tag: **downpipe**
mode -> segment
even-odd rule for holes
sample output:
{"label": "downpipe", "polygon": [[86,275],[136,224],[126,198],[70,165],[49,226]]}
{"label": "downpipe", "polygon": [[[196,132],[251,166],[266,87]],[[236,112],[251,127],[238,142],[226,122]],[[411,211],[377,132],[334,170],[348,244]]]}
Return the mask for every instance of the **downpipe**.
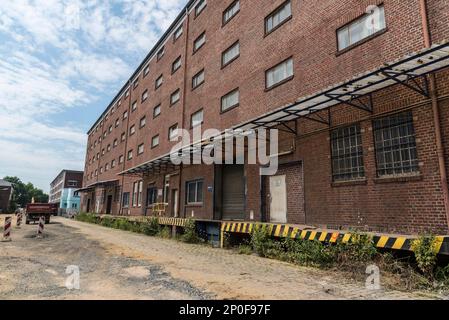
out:
{"label": "downpipe", "polygon": [[[449,231],[449,189],[447,177],[447,173],[444,156],[444,149],[442,139],[439,105],[436,79],[435,74],[429,74],[429,85],[431,102],[433,114],[433,118],[435,130],[435,136],[437,151],[441,183],[445,208],[447,227]],[[420,9],[422,21],[423,34],[425,46],[426,48],[430,48],[432,44],[429,23],[427,5],[427,0],[420,0]]]}

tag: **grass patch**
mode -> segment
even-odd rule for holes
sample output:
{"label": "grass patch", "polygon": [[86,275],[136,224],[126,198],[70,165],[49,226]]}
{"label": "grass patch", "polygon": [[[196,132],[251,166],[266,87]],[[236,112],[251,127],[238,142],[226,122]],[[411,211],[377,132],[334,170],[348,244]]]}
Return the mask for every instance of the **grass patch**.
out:
{"label": "grass patch", "polygon": [[255,253],[262,257],[276,259],[303,266],[309,266],[336,270],[346,273],[352,277],[361,280],[367,279],[366,270],[369,265],[376,265],[381,271],[382,283],[392,288],[405,290],[428,289],[438,289],[442,291],[449,291],[449,266],[437,267],[437,253],[435,249],[435,236],[423,236],[416,240],[413,245],[414,255],[403,258],[397,258],[391,253],[382,253],[378,251],[370,235],[353,232],[350,240],[346,243],[338,242],[334,244],[323,243],[317,240],[313,241],[308,240],[287,238],[283,239],[273,239],[270,235],[268,228],[263,225],[252,230],[250,244],[241,244],[238,249],[239,253],[246,254]]}

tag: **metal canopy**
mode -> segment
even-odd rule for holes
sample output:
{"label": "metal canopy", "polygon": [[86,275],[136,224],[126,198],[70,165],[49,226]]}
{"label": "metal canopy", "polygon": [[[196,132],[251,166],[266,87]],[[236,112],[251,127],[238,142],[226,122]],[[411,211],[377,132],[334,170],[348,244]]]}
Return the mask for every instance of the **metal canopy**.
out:
{"label": "metal canopy", "polygon": [[[368,112],[372,112],[372,99],[371,94],[377,91],[396,84],[400,84],[429,98],[429,90],[426,75],[449,66],[449,43],[444,43],[407,56],[395,62],[386,64],[374,71],[366,73],[353,79],[324,90],[320,92],[300,99],[293,103],[258,117],[243,124],[234,127],[245,130],[264,128],[272,128],[300,118],[306,118],[328,124],[328,120],[321,117],[310,118],[311,114],[321,111],[342,103]],[[420,83],[419,79],[424,83]]]}
{"label": "metal canopy", "polygon": [[394,62],[385,64],[377,69],[336,85],[314,94],[301,98],[290,104],[233,127],[231,131],[226,130],[219,135],[205,140],[194,143],[130,169],[123,171],[118,175],[137,174],[156,170],[163,165],[172,165],[170,155],[183,152],[192,155],[203,150],[207,145],[211,145],[213,141],[231,138],[241,135],[246,131],[262,128],[270,129],[276,127],[287,132],[297,134],[296,128],[289,127],[288,122],[302,118],[325,124],[330,126],[330,112],[327,118],[320,115],[317,111],[328,110],[335,105],[344,104],[368,112],[373,113],[373,105],[372,94],[377,91],[394,85],[399,84],[425,96],[429,98],[429,90],[426,75],[440,70],[449,66],[449,43],[443,43],[407,56]]}
{"label": "metal canopy", "polygon": [[100,181],[92,184],[80,189],[76,190],[77,193],[82,192],[88,192],[98,187],[110,186],[114,185],[120,181],[117,179],[115,179],[113,180]]}

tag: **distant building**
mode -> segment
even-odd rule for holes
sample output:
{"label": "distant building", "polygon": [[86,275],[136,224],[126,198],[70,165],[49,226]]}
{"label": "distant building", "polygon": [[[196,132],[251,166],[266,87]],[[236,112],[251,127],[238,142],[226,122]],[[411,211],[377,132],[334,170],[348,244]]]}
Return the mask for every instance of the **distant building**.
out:
{"label": "distant building", "polygon": [[51,182],[50,186],[49,203],[54,203],[58,204],[60,209],[72,209],[79,210],[80,206],[80,198],[77,194],[76,196],[74,192],[82,186],[83,175],[83,171],[62,170],[56,178]]}
{"label": "distant building", "polygon": [[0,179],[0,213],[4,213],[8,212],[9,205],[12,197],[13,189],[12,185],[10,182]]}

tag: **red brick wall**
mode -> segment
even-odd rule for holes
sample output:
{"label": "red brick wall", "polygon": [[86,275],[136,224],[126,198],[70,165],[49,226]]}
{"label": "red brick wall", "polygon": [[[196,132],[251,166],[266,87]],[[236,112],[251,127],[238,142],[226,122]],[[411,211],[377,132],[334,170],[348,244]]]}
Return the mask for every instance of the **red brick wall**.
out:
{"label": "red brick wall", "polygon": [[[287,203],[287,222],[293,224],[305,224],[306,220],[305,218],[304,197],[304,189],[303,178],[302,163],[294,162],[290,163],[281,164],[276,174],[277,175],[286,175]],[[264,198],[266,202],[266,220],[270,222],[270,204],[267,197],[270,193],[270,177],[264,177],[264,182],[266,186],[266,190],[264,194]]]}
{"label": "red brick wall", "polygon": [[[117,178],[123,186],[122,191],[132,193],[132,183],[143,178],[134,176],[118,177],[117,173],[168,153],[174,144],[168,141],[168,127],[177,122],[181,127],[190,128],[190,115],[202,107],[204,111],[204,128],[226,129],[297,99],[381,66],[386,62],[395,60],[424,47],[419,6],[419,0],[360,0],[334,1],[292,0],[293,18],[272,33],[264,36],[263,19],[285,0],[241,2],[241,12],[227,24],[222,27],[222,12],[233,0],[215,1],[209,0],[206,9],[195,19],[192,14],[183,23],[183,36],[174,43],[172,37],[166,40],[164,57],[159,61],[154,58],[149,62],[150,74],[144,78],[139,74],[139,87],[130,90],[130,98],[121,97],[122,105],[104,121],[98,132],[93,131],[89,136],[84,185]],[[282,161],[303,160],[305,205],[305,222],[313,224],[365,227],[378,230],[417,231],[431,230],[437,232],[446,232],[436,157],[431,109],[419,94],[395,86],[374,94],[374,116],[347,106],[339,106],[332,109],[332,127],[361,121],[367,180],[365,185],[332,186],[329,152],[329,127],[306,120],[298,121],[299,135],[294,155],[284,156]],[[375,164],[371,123],[372,118],[407,108],[413,108],[422,176],[420,181],[381,183],[376,180]],[[207,186],[213,186],[213,167],[193,166],[182,169],[180,214],[190,216],[193,209],[195,218],[213,218],[213,194],[207,191]],[[384,3],[388,30],[376,37],[342,54],[337,53],[336,30],[364,13],[367,5]],[[429,15],[433,42],[439,42],[448,38],[449,1],[429,0]],[[253,214],[256,220],[261,220],[260,179],[257,166],[246,166],[247,193],[246,198],[246,220]],[[265,71],[292,55],[294,62],[294,79],[269,91],[265,92]],[[185,207],[185,181],[201,177],[205,178],[203,207]],[[220,97],[236,87],[240,87],[240,106],[227,112],[220,114]],[[136,124],[136,133],[96,161],[89,163],[90,159],[110,144],[124,132],[128,133],[132,124]],[[240,40],[240,57],[225,68],[221,69],[221,53],[237,40]],[[442,123],[447,163],[449,168],[449,124],[448,101],[443,99],[441,103]],[[448,72],[438,74],[440,96],[449,95]],[[194,91],[191,87],[192,77],[204,67],[206,82]],[[110,162],[116,158],[117,167],[90,179],[91,173]],[[206,44],[193,55],[193,41],[206,30]],[[114,129],[95,149],[89,147],[112,123]],[[181,88],[181,101],[170,108],[169,97],[177,88]],[[138,104],[138,109],[122,122],[122,115],[136,99]],[[182,67],[175,74],[171,75],[171,65],[178,56],[182,56]],[[160,135],[160,146],[151,150],[151,138],[156,134]],[[155,119],[152,115],[153,107],[162,104],[162,115]],[[164,84],[157,91],[154,87],[155,79],[164,74]],[[146,88],[149,92],[149,99],[141,104],[141,95]],[[138,129],[139,119],[146,115],[146,127]],[[145,152],[138,157],[137,146],[145,142]],[[291,136],[281,135],[286,146],[291,145]],[[130,208],[129,214],[142,214],[142,208]],[[134,154],[131,161],[126,161],[127,151],[132,149]],[[119,166],[117,158],[123,154],[126,162]],[[120,118],[120,128],[114,127],[116,117]],[[158,174],[152,179],[162,183]],[[302,220],[292,217],[293,222]]]}

